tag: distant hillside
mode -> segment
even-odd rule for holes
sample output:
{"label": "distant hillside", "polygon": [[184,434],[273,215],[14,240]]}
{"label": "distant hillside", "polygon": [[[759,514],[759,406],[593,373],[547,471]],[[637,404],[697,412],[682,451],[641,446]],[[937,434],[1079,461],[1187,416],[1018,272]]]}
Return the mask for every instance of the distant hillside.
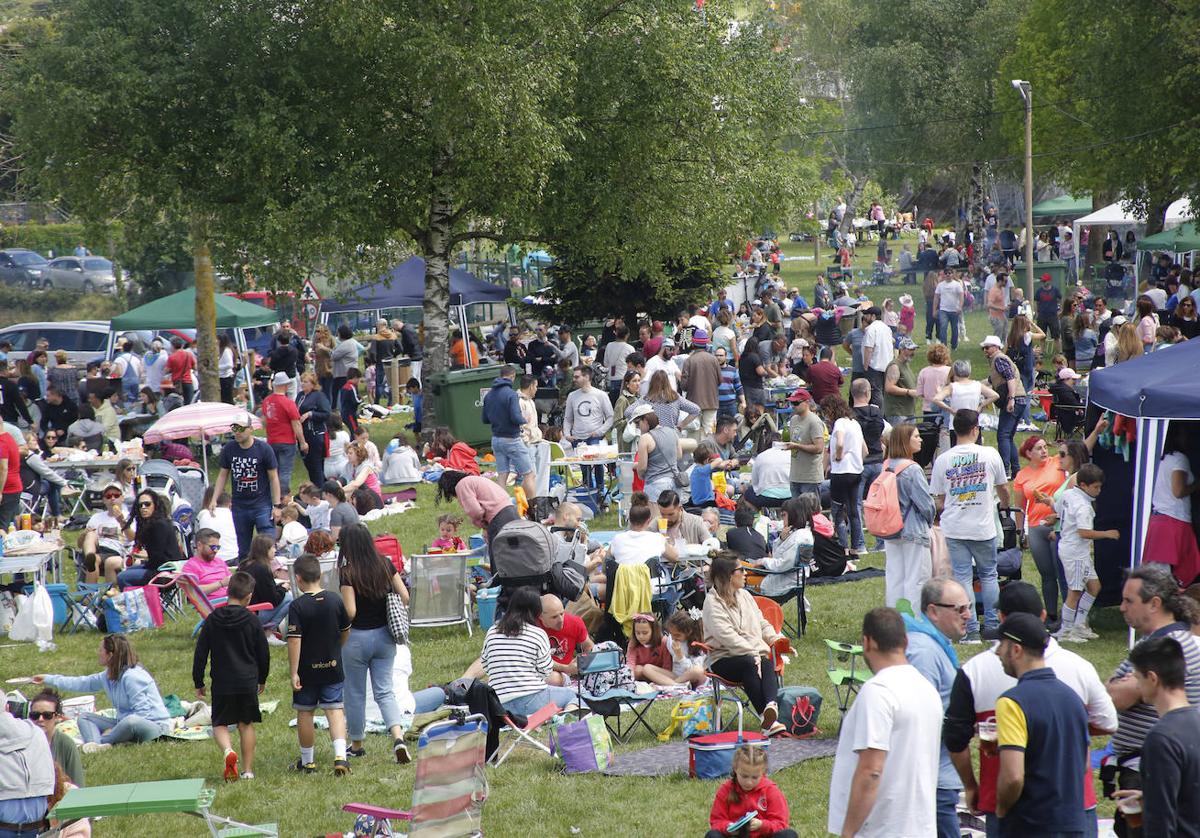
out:
{"label": "distant hillside", "polygon": [[21,18],[46,15],[59,0],[0,0],[0,26]]}

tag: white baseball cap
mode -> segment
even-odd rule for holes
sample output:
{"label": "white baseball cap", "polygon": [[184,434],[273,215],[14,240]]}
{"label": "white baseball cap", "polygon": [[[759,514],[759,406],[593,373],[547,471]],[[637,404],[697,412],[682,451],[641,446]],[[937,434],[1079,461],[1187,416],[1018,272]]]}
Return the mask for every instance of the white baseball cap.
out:
{"label": "white baseball cap", "polygon": [[274,374],[271,381],[273,387],[289,386],[293,380],[284,372],[280,371]]}
{"label": "white baseball cap", "polygon": [[988,335],[980,343],[981,348],[985,348],[990,346],[998,348],[1001,348],[1003,345],[1000,339],[994,335]]}

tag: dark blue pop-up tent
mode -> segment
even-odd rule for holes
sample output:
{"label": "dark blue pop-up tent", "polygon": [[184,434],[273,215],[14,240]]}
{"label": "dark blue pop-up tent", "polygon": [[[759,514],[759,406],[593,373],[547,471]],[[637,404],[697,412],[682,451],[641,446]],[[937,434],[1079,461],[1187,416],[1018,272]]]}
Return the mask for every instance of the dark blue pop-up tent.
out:
{"label": "dark blue pop-up tent", "polygon": [[[1132,519],[1129,525],[1131,567],[1140,563],[1151,510],[1151,498],[1169,422],[1173,420],[1200,420],[1200,342],[1199,338],[1093,372],[1090,377],[1088,398],[1090,405],[1135,419],[1137,440],[1133,456]],[[1103,515],[1120,511],[1126,505],[1113,495],[1106,499],[1115,472],[1106,468],[1105,488],[1097,502],[1097,529]],[[1104,542],[1097,541],[1097,554]]]}
{"label": "dark blue pop-up tent", "polygon": [[[323,302],[321,306],[322,314],[378,310],[423,306],[425,286],[425,259],[414,256],[394,268],[378,280],[351,290],[345,296],[345,301],[331,300]],[[450,268],[450,304],[457,306],[479,303],[502,303],[510,297],[509,289],[479,279],[470,273],[456,268]]]}

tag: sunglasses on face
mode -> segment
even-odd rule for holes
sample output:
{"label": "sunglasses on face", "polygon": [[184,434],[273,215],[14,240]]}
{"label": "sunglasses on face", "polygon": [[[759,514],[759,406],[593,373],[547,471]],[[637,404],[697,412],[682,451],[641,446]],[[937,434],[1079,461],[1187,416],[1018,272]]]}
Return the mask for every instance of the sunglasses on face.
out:
{"label": "sunglasses on face", "polygon": [[138,504],[139,507],[144,509],[147,508],[152,508],[154,505],[153,501],[140,501]]}
{"label": "sunglasses on face", "polygon": [[123,496],[120,494],[110,494],[112,493],[103,495],[104,500],[114,500],[119,499]]}
{"label": "sunglasses on face", "polygon": [[48,721],[52,720],[58,716],[57,711],[29,711],[28,718],[32,721],[37,721],[41,720]]}
{"label": "sunglasses on face", "polygon": [[245,431],[247,427],[240,425],[231,425],[231,431],[234,433],[239,433]]}

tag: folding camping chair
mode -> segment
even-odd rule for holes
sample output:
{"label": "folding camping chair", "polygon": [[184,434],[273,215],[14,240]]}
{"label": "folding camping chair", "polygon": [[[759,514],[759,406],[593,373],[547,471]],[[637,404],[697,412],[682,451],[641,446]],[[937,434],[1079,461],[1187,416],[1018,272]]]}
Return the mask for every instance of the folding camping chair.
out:
{"label": "folding camping chair", "polygon": [[[656,689],[651,692],[642,693],[621,689],[610,689],[600,694],[584,693],[582,679],[587,675],[618,671],[623,664],[620,650],[607,649],[578,655],[577,697],[580,710],[584,707],[603,718],[606,726],[617,742],[624,745],[639,724],[656,738],[657,732],[648,723],[646,716],[661,693]],[[632,712],[633,718],[626,726],[622,722],[622,712],[627,709]],[[616,718],[615,728],[610,720]]]}
{"label": "folding camping chair", "polygon": [[863,653],[862,646],[825,639],[828,659],[827,675],[835,689],[839,704],[839,709],[844,717],[850,702],[869,677],[869,670],[861,659]]}
{"label": "folding camping chair", "polygon": [[[120,816],[151,815],[157,820],[164,814],[176,813],[192,815],[203,820],[212,838],[231,838],[235,836],[275,836],[279,835],[277,823],[249,825],[210,812],[216,794],[214,790],[206,788],[204,779],[180,779],[70,789],[50,813],[50,817],[60,822],[58,826],[40,835],[57,837],[67,826],[82,819]],[[159,835],[168,832],[160,825],[149,830]]]}
{"label": "folding camping chair", "polygon": [[507,726],[502,730],[512,734],[507,743],[497,748],[489,762],[494,766],[500,766],[519,745],[526,745],[552,756],[552,747],[537,740],[534,736],[540,728],[554,717],[564,711],[552,702],[526,718],[526,723],[522,725],[511,715],[506,713],[505,718]]}
{"label": "folding camping chair", "polygon": [[470,596],[467,584],[467,554],[459,553],[415,555],[409,557],[410,617],[410,629],[425,627],[466,624],[469,637],[473,635]]}
{"label": "folding camping chair", "polygon": [[[439,838],[456,838],[481,834],[481,813],[489,790],[484,768],[484,756],[487,722],[481,715],[462,716],[432,725],[422,732],[419,741],[411,810],[405,811],[354,803],[344,805],[342,810],[372,818],[365,827],[371,832],[355,831],[356,835],[374,836],[435,835]],[[404,822],[411,824],[407,831],[400,826]]]}
{"label": "folding camping chair", "polygon": [[771,570],[759,567],[753,568],[753,572],[764,577],[772,576],[791,579],[793,584],[789,589],[780,593],[768,594],[760,590],[755,591],[756,599],[761,597],[771,601],[781,607],[794,599],[796,603],[796,616],[794,625],[783,618],[781,631],[797,639],[805,634],[807,626],[807,613],[805,605],[805,595],[807,572],[810,562],[800,554],[801,548],[798,547],[795,564],[791,569]]}
{"label": "folding camping chair", "polygon": [[[706,674],[712,686],[714,706],[714,721],[718,731],[723,730],[722,711],[723,700],[732,700],[740,706],[750,703],[742,685],[724,678],[706,667]],[[783,619],[782,608],[775,601],[755,595],[754,600],[760,611],[777,632],[782,633]],[[783,663],[775,648],[771,652],[771,661],[776,672],[781,674]],[[711,651],[706,644],[695,644],[707,652]],[[722,691],[730,692],[728,696],[722,697]]]}
{"label": "folding camping chair", "polygon": [[82,628],[96,628],[95,612],[111,584],[107,582],[91,583],[78,582],[75,590],[66,592],[65,600],[67,607],[67,614],[61,629],[67,633],[75,633]]}
{"label": "folding camping chair", "polygon": [[[225,597],[217,598],[210,598],[199,586],[197,579],[189,574],[181,573],[174,576],[174,584],[196,611],[200,618],[192,632],[193,638],[197,635],[204,621],[215,609],[225,605],[227,601]],[[248,610],[256,612],[273,608],[269,602],[247,606]]]}

